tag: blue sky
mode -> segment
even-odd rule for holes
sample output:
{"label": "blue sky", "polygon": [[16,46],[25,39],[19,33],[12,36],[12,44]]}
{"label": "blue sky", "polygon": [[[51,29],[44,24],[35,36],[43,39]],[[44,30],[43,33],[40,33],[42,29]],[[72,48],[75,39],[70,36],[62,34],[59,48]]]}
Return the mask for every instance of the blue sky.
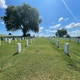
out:
{"label": "blue sky", "polygon": [[[42,19],[42,23],[39,26],[39,31],[40,29],[39,33],[35,33],[30,31],[29,33],[31,33],[31,35],[46,36],[54,36],[56,31],[59,29],[64,28],[69,32],[67,33],[71,35],[69,36],[80,36],[80,0],[0,0],[0,16],[4,16],[5,14],[5,10],[7,7],[8,6],[13,5],[17,6],[18,5],[22,5],[22,3],[24,3],[28,4],[33,7],[37,8],[40,14],[40,18]],[[0,21],[0,34],[7,34],[11,31],[7,32],[6,30],[4,22],[1,19]],[[14,35],[22,35],[22,32],[19,30],[15,32],[10,32]]]}

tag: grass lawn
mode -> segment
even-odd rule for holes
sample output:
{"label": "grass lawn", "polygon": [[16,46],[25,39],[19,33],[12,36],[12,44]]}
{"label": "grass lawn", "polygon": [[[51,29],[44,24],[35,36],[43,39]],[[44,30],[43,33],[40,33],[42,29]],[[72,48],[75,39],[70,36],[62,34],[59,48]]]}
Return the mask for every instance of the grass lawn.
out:
{"label": "grass lawn", "polygon": [[[47,39],[43,38],[40,38],[36,39],[31,45],[29,41],[29,46],[27,47],[25,47],[25,42],[26,44],[25,40],[21,41],[18,40],[16,43],[15,41],[11,41],[13,42],[9,44],[8,42],[4,41],[2,41],[2,45],[0,47],[0,80],[80,80],[80,44],[76,44],[73,39],[70,43],[68,40],[60,39],[59,40],[60,46],[58,49],[55,44],[57,39],[54,40],[55,43],[53,44]],[[63,51],[64,43],[68,42],[69,44],[70,52],[69,50],[70,57],[64,54],[64,49]],[[17,50],[16,51],[17,47],[17,42],[19,42],[20,42],[22,46],[22,50],[19,54],[15,54]]]}
{"label": "grass lawn", "polygon": [[6,34],[0,34],[0,37],[8,35]]}

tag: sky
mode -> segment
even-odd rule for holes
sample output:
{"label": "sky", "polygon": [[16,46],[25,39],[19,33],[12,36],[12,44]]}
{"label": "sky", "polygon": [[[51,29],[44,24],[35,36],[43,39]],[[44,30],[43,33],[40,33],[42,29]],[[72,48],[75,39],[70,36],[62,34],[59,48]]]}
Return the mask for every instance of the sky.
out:
{"label": "sky", "polygon": [[[42,36],[55,36],[55,34],[57,31],[58,30],[63,28],[67,30],[68,34],[71,36],[80,36],[80,0],[0,0],[0,16],[5,16],[5,10],[8,6],[12,5],[16,6],[18,5],[22,5],[22,3],[24,3],[28,4],[32,7],[36,7],[34,8],[38,9],[39,13],[40,16],[38,16],[42,19],[42,23],[39,26],[39,32],[37,33],[31,32],[31,31],[27,33],[30,33],[31,35]],[[12,35],[22,35],[22,31],[20,30],[18,30],[14,32],[7,31],[5,27],[4,21],[0,20],[0,34],[7,34],[12,33]]]}

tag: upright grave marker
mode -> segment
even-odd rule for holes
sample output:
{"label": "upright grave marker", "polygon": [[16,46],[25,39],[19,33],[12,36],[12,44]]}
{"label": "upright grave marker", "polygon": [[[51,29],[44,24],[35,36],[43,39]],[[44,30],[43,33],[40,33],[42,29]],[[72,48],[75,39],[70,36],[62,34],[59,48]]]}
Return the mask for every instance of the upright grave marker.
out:
{"label": "upright grave marker", "polygon": [[7,41],[7,38],[5,38],[5,41]]}
{"label": "upright grave marker", "polygon": [[59,40],[57,40],[56,43],[57,48],[59,48]]}
{"label": "upright grave marker", "polygon": [[26,46],[28,46],[28,40],[26,40]]}
{"label": "upright grave marker", "polygon": [[49,40],[52,41],[52,39],[53,38],[49,37]]}
{"label": "upright grave marker", "polygon": [[25,41],[27,39],[25,36]]}
{"label": "upright grave marker", "polygon": [[71,41],[71,38],[68,38],[68,41]]}
{"label": "upright grave marker", "polygon": [[9,43],[11,43],[11,39],[9,37],[8,42]]}
{"label": "upright grave marker", "polygon": [[78,45],[79,43],[79,39],[77,37],[76,42]]}
{"label": "upright grave marker", "polygon": [[50,37],[50,41],[52,41],[52,37]]}
{"label": "upright grave marker", "polygon": [[54,38],[52,38],[52,42],[54,45]]}
{"label": "upright grave marker", "polygon": [[30,39],[30,44],[32,44],[32,39]]}
{"label": "upright grave marker", "polygon": [[21,37],[20,40],[21,42]]}
{"label": "upright grave marker", "polygon": [[15,38],[15,42],[17,42],[17,38]]}
{"label": "upright grave marker", "polygon": [[22,39],[24,40],[24,36]]}
{"label": "upright grave marker", "polygon": [[17,43],[17,53],[20,53],[21,51],[21,43]]}
{"label": "upright grave marker", "polygon": [[10,38],[11,40],[12,42],[12,38]]}
{"label": "upright grave marker", "polygon": [[65,40],[66,40],[65,36],[64,39]]}
{"label": "upright grave marker", "polygon": [[34,38],[32,40],[34,43]]}
{"label": "upright grave marker", "polygon": [[69,55],[69,45],[70,44],[66,43],[64,45],[64,50],[65,54]]}

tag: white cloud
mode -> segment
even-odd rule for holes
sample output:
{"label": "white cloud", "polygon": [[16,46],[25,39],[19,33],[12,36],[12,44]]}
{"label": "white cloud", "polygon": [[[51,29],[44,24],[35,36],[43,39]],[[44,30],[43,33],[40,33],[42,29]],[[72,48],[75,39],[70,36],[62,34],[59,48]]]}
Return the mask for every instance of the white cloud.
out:
{"label": "white cloud", "polygon": [[43,32],[41,31],[45,28],[41,27],[39,28],[39,32]]}
{"label": "white cloud", "polygon": [[58,25],[50,26],[50,28],[57,28],[61,26],[61,24],[56,24]]}
{"label": "white cloud", "polygon": [[77,19],[69,8],[64,0],[61,1],[63,2],[65,6],[68,11],[77,22],[79,21]]}
{"label": "white cloud", "polygon": [[41,37],[44,36],[44,37],[55,36],[52,34],[47,34],[41,33],[37,36]]}
{"label": "white cloud", "polygon": [[44,34],[45,33],[39,33],[38,35],[39,37],[46,36],[44,37],[49,36]]}
{"label": "white cloud", "polygon": [[74,36],[80,36],[80,30],[74,30],[76,31],[68,32],[69,35],[73,37]]}
{"label": "white cloud", "polygon": [[63,21],[66,21],[70,18],[67,18]]}
{"label": "white cloud", "polygon": [[4,0],[0,0],[0,8],[7,8],[6,1]]}
{"label": "white cloud", "polygon": [[60,31],[62,28],[59,28]]}
{"label": "white cloud", "polygon": [[43,33],[39,33],[39,37],[41,37],[45,35]]}
{"label": "white cloud", "polygon": [[45,30],[47,33],[52,32],[57,32],[57,30],[52,30],[48,29],[50,30]]}
{"label": "white cloud", "polygon": [[31,36],[35,35],[36,37],[37,35],[37,33],[33,32],[30,32]]}
{"label": "white cloud", "polygon": [[4,22],[0,22],[0,23],[4,25]]}
{"label": "white cloud", "polygon": [[57,32],[57,30],[51,30],[48,32]]}
{"label": "white cloud", "polygon": [[44,18],[44,15],[42,15],[38,17],[43,18]]}
{"label": "white cloud", "polygon": [[67,33],[70,34],[70,32]]}
{"label": "white cloud", "polygon": [[40,26],[39,30],[43,30],[45,28],[41,27]]}
{"label": "white cloud", "polygon": [[40,29],[39,32],[42,32]]}
{"label": "white cloud", "polygon": [[71,33],[76,34],[80,34],[80,30],[74,30],[76,31],[72,31]]}
{"label": "white cloud", "polygon": [[74,23],[69,23],[71,24],[64,26],[69,29],[70,28],[75,28],[80,27],[80,23],[76,23],[72,22]]}
{"label": "white cloud", "polygon": [[50,30],[45,30],[47,32]]}
{"label": "white cloud", "polygon": [[64,19],[63,18],[64,17],[59,18],[58,22],[60,22]]}

